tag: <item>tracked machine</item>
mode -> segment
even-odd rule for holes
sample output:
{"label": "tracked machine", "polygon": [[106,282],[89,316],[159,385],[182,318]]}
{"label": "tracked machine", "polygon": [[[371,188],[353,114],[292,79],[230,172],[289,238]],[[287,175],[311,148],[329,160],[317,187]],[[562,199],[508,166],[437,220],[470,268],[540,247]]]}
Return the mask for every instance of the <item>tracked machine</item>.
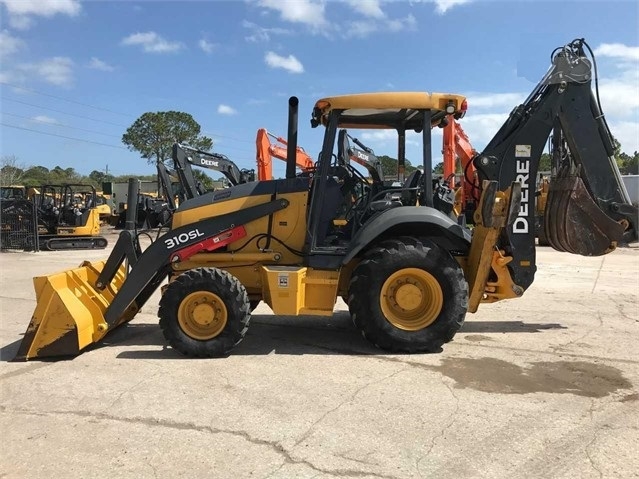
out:
{"label": "tracked machine", "polygon": [[95,188],[91,185],[75,184],[65,184],[61,185],[44,185],[40,188],[41,193],[33,198],[37,202],[39,237],[40,247],[45,250],[105,249],[108,244],[108,240],[100,235],[100,213],[97,207],[97,197]]}
{"label": "tracked machine", "polygon": [[[372,343],[388,351],[421,352],[438,351],[460,328],[467,312],[475,312],[480,304],[520,297],[533,282],[536,270],[534,228],[534,181],[544,145],[556,121],[560,126],[571,154],[548,195],[545,219],[548,241],[557,250],[584,255],[604,255],[622,242],[637,239],[637,209],[631,205],[612,156],[612,139],[596,95],[591,89],[593,64],[584,40],[576,40],[552,52],[552,66],[525,102],[516,107],[485,149],[472,159],[478,178],[472,230],[435,207],[432,177],[431,128],[441,126],[446,116],[463,117],[467,104],[463,95],[415,92],[348,95],[319,99],[312,111],[311,126],[324,128],[324,139],[313,178],[296,176],[297,98],[290,98],[286,179],[247,183],[198,196],[181,203],[173,215],[170,231],[143,250],[134,232],[124,230],[106,262],[86,262],[76,269],[34,279],[38,303],[17,355],[19,359],[75,355],[133,317],[163,282],[158,318],[168,344],[187,356],[210,357],[227,355],[243,338],[250,323],[251,309],[264,300],[276,314],[331,316],[337,297],[345,298],[354,323]],[[397,132],[399,171],[403,175],[407,131],[421,134],[424,173],[414,172],[404,179],[399,194],[389,198],[386,191],[373,192],[367,180],[350,165],[347,149],[336,144],[340,130],[390,129]]]}

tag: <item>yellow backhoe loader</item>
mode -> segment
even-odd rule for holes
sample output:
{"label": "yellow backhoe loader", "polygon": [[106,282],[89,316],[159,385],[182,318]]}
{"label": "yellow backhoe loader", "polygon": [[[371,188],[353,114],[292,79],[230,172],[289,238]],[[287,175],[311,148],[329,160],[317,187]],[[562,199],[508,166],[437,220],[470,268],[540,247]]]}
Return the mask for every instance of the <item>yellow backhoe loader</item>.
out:
{"label": "yellow backhoe loader", "polygon": [[[197,196],[181,203],[173,215],[171,229],[143,251],[134,231],[124,230],[106,262],[84,263],[75,269],[33,279],[38,303],[16,358],[22,359],[75,355],[133,317],[163,282],[159,313],[160,328],[171,346],[188,356],[211,357],[227,355],[245,336],[255,305],[263,299],[276,314],[331,316],[337,297],[345,297],[354,323],[372,343],[388,351],[421,352],[436,351],[459,331],[467,312],[475,312],[480,303],[520,297],[532,283],[535,275],[534,188],[541,153],[555,121],[559,123],[570,152],[571,164],[557,165],[559,173],[550,190],[545,211],[545,228],[549,243],[558,250],[585,255],[603,255],[613,250],[619,242],[637,238],[637,209],[631,205],[614,161],[611,136],[591,86],[593,60],[584,53],[585,42],[578,39],[554,51],[551,68],[527,99],[515,109],[484,150],[472,160],[480,182],[471,230],[434,206],[430,128],[442,125],[447,115],[464,116],[467,104],[463,95],[413,92],[375,93],[329,97],[318,100],[312,112],[311,127],[325,127],[323,144],[313,177],[296,177],[297,98],[290,98],[286,179],[247,183]],[[339,135],[340,130],[386,129],[397,132],[400,188],[374,187],[349,162],[348,135]],[[424,171],[403,177],[407,131],[421,135]]]}

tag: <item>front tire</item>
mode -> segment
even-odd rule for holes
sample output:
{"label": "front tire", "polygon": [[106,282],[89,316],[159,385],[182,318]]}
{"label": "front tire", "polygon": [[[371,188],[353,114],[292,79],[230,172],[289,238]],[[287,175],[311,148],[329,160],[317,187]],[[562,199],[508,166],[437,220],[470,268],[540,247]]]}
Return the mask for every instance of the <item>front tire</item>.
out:
{"label": "front tire", "polygon": [[250,305],[246,290],[239,280],[229,273],[215,268],[198,268],[184,272],[168,285],[161,299],[158,315],[160,319],[159,323],[165,338],[173,348],[187,356],[198,357],[215,357],[226,356],[244,338],[250,322]]}
{"label": "front tire", "polygon": [[354,323],[368,340],[380,348],[393,352],[437,352],[444,343],[451,340],[463,324],[468,304],[468,288],[462,269],[456,260],[445,250],[430,241],[407,237],[385,241],[369,252],[354,270],[349,288],[349,308]]}

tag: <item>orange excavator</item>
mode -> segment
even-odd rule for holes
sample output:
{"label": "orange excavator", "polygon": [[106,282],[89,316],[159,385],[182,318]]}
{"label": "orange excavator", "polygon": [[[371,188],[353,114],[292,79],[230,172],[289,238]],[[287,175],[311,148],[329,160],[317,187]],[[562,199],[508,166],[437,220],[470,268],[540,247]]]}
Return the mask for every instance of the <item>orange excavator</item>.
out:
{"label": "orange excavator", "polygon": [[[447,186],[455,190],[454,212],[457,217],[466,209],[465,204],[469,201],[474,201],[474,190],[479,192],[479,185],[476,184],[476,175],[474,166],[472,160],[478,153],[472,146],[467,135],[460,124],[451,116],[448,122],[443,129],[443,178]],[[457,167],[457,158],[459,158],[463,175],[458,183],[456,175]]]}
{"label": "orange excavator", "polygon": [[[287,148],[288,142],[283,138],[274,135],[270,133],[265,129],[262,128],[257,130],[256,145],[256,154],[258,181],[273,180],[272,169],[272,158],[276,158],[285,161],[287,157]],[[303,173],[307,173],[315,169],[314,163],[311,157],[306,153],[302,147],[296,146],[296,165]],[[273,138],[277,143],[271,143],[270,138]]]}

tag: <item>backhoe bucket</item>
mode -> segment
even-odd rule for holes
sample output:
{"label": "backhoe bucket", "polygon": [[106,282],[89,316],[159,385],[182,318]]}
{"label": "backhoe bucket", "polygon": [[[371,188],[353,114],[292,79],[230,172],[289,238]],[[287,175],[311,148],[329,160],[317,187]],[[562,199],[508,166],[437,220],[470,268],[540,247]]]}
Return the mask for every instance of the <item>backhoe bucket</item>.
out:
{"label": "backhoe bucket", "polygon": [[604,213],[590,195],[582,179],[577,176],[559,176],[551,181],[544,216],[544,227],[547,241],[555,250],[588,256],[599,256],[614,250],[621,239],[625,230],[624,225],[614,220]]}
{"label": "backhoe bucket", "polygon": [[102,291],[97,290],[94,285],[105,263],[105,262],[83,262],[80,267],[51,275],[33,278],[37,302],[36,307],[17,354],[15,360],[62,356],[75,356],[83,349],[104,337],[108,331],[118,325],[131,320],[135,313],[131,312],[114,326],[108,327],[103,315],[126,278],[125,265],[121,266],[111,283]]}

